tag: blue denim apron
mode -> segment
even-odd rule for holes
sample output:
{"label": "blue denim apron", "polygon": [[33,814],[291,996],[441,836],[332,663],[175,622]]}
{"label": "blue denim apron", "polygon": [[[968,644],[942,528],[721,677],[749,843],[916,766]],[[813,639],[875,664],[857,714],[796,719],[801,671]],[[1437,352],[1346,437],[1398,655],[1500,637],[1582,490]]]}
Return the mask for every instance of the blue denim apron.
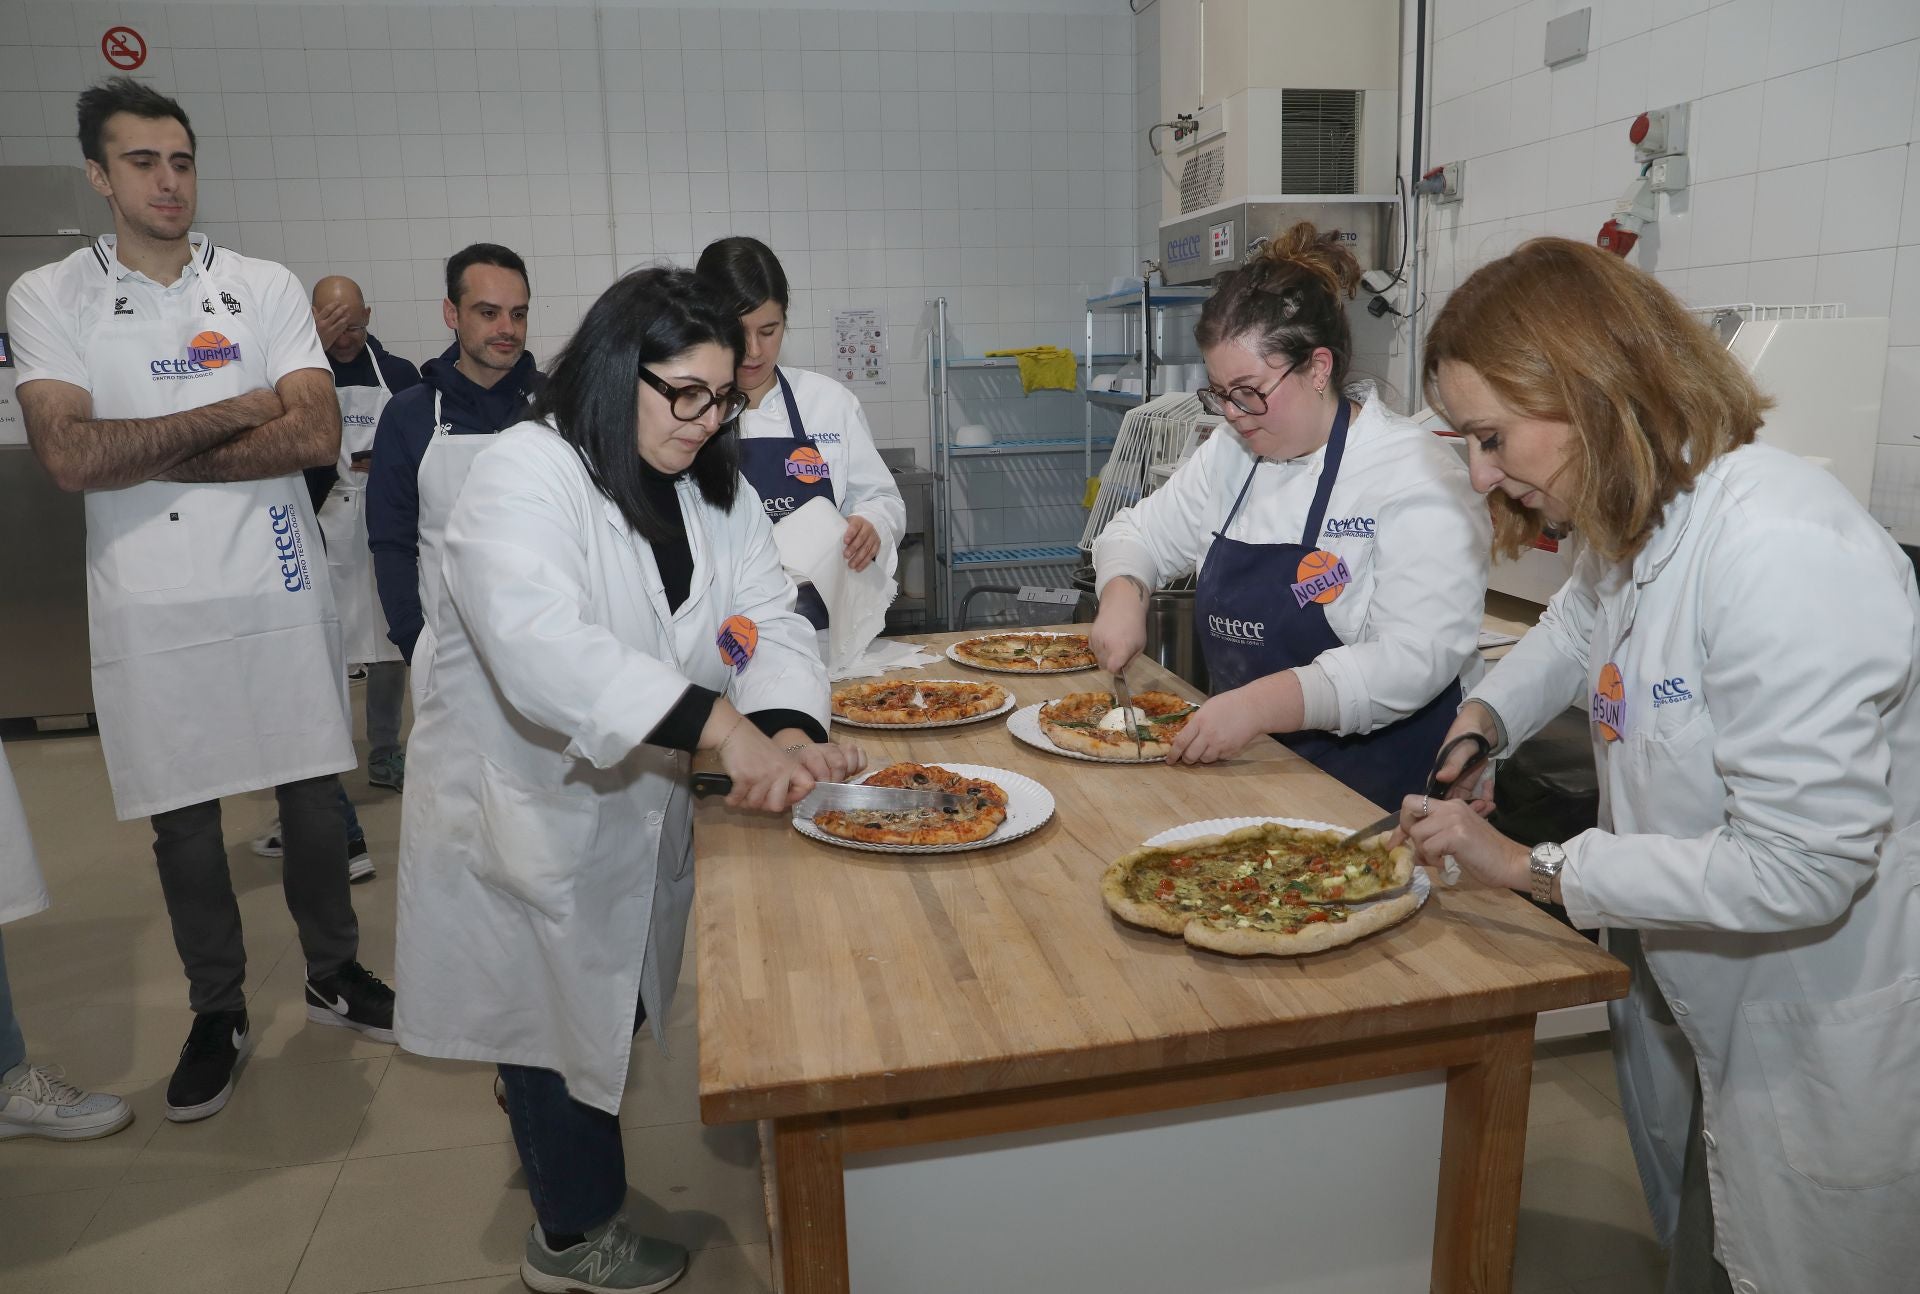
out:
{"label": "blue denim apron", "polygon": [[[790,440],[772,436],[740,439],[741,471],[758,494],[769,521],[776,525],[792,512],[814,498],[824,498],[831,504],[835,502],[828,466],[811,437],[807,433],[789,383],[776,366],[776,377],[787,412]],[[798,609],[818,631],[828,626],[828,609],[810,582],[798,586]]]}
{"label": "blue denim apron", "polygon": [[[1257,474],[1257,460],[1201,565],[1195,596],[1196,627],[1215,696],[1268,675],[1310,663],[1323,652],[1345,645],[1328,623],[1325,607],[1346,592],[1351,578],[1343,559],[1317,544],[1346,445],[1351,405],[1342,399],[1326,449],[1324,464],[1299,544],[1254,544],[1225,537]],[[1342,736],[1322,731],[1273,734],[1276,739],[1379,806],[1391,806],[1424,788],[1434,758],[1459,708],[1461,693],[1457,678],[1417,712],[1370,733]]]}

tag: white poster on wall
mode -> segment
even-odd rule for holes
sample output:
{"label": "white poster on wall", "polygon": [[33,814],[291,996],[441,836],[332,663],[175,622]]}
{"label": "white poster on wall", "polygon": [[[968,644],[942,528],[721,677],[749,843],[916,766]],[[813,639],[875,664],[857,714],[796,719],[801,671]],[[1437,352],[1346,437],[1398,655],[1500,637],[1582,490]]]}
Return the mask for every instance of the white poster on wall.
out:
{"label": "white poster on wall", "polygon": [[885,311],[875,308],[837,309],[833,314],[833,333],[832,376],[848,385],[877,387],[887,385],[887,352]]}

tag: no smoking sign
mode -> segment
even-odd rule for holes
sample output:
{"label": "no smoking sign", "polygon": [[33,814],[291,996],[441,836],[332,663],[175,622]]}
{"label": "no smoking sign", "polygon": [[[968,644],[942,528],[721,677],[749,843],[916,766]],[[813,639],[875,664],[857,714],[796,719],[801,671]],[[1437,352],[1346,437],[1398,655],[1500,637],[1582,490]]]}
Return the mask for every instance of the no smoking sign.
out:
{"label": "no smoking sign", "polygon": [[143,65],[147,58],[148,50],[145,40],[138,32],[128,26],[115,26],[105,31],[100,42],[100,48],[103,58],[116,69],[122,71],[133,71]]}

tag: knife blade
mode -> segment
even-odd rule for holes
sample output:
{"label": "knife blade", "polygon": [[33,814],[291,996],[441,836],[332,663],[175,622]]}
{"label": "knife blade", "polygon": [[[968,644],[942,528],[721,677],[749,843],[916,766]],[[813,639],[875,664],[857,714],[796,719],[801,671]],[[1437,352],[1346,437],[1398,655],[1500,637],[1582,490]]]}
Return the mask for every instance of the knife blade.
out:
{"label": "knife blade", "polygon": [[1112,688],[1118,707],[1124,711],[1127,722],[1127,727],[1135,742],[1137,758],[1144,759],[1144,750],[1130,692],[1125,680],[1123,670],[1117,670],[1112,673]]}
{"label": "knife blade", "polygon": [[[879,787],[856,783],[821,782],[792,809],[796,816],[811,818],[824,811],[876,810],[897,812],[929,808],[943,810],[967,808],[974,802],[971,797],[953,793],[905,788]],[[693,773],[691,781],[692,794],[700,798],[731,793],[734,781],[723,773]]]}

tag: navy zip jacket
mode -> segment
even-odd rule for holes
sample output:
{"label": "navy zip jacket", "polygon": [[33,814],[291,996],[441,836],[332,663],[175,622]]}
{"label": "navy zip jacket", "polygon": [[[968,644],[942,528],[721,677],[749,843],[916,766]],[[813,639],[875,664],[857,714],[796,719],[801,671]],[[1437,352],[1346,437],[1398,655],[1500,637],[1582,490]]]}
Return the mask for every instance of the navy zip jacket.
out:
{"label": "navy zip jacket", "polygon": [[389,636],[410,661],[424,622],[419,589],[418,471],[434,432],[434,396],[442,395],[442,415],[453,434],[486,434],[501,431],[527,418],[528,402],[545,383],[530,353],[523,353],[513,369],[490,389],[479,386],[456,369],[457,343],[423,366],[421,383],[388,401],[378,425],[366,497],[368,529],[378,591],[389,628]]}

